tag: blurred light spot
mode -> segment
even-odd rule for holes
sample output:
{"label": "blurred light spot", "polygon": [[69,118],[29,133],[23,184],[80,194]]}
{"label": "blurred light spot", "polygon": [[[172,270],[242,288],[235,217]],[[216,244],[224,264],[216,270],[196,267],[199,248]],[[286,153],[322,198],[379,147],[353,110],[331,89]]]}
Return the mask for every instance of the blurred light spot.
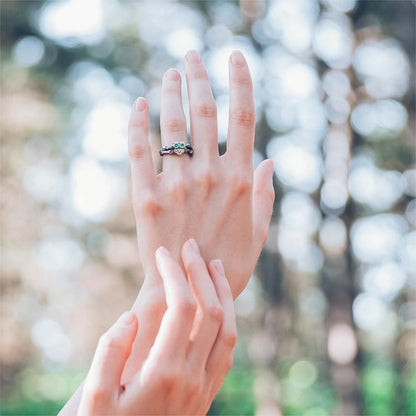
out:
{"label": "blurred light spot", "polygon": [[257,309],[257,302],[256,279],[250,279],[247,286],[244,290],[238,297],[235,301],[235,309],[237,316],[248,317],[254,313]]}
{"label": "blurred light spot", "polygon": [[403,236],[399,243],[398,252],[401,264],[409,274],[413,274],[416,278],[416,231],[413,231]]}
{"label": "blurred light spot", "polygon": [[404,172],[403,175],[405,179],[406,183],[406,187],[405,192],[406,194],[412,197],[416,197],[416,169],[409,169]]}
{"label": "blurred light spot", "polygon": [[86,2],[83,0],[65,0],[67,1],[56,2],[48,1],[42,8],[39,19],[39,25],[43,34],[53,39],[64,46],[71,47],[76,46],[81,43],[90,44],[98,43],[105,35],[103,23],[103,8],[101,0],[90,0]]}
{"label": "blurred light spot", "polygon": [[71,66],[68,72],[68,78],[72,83],[72,94],[75,100],[81,103],[86,103],[91,106],[96,104],[97,101],[102,100],[109,100],[116,88],[110,73],[103,67],[93,62],[83,61],[75,63]]}
{"label": "blurred light spot", "polygon": [[370,140],[386,140],[396,138],[402,131],[405,127],[407,122],[408,116],[406,108],[399,102],[392,100],[381,100],[374,103],[363,103],[356,106],[353,110],[351,116],[351,125],[356,132],[364,136]]}
{"label": "blurred light spot", "polygon": [[287,192],[284,196],[281,202],[281,219],[280,224],[301,232],[309,236],[315,233],[319,227],[321,220],[321,214],[311,198],[307,195],[299,192]]}
{"label": "blurred light spot", "polygon": [[321,182],[322,168],[322,160],[317,151],[310,151],[304,147],[295,145],[285,137],[276,137],[270,140],[267,146],[267,151],[268,157],[273,159],[275,163],[275,169],[278,179],[284,184],[304,192],[312,193],[317,189]]}
{"label": "blurred light spot", "polygon": [[357,354],[357,341],[353,330],[351,326],[346,324],[336,324],[330,327],[328,335],[328,355],[332,361],[338,364],[344,365],[352,362]]}
{"label": "blurred light spot", "polygon": [[[162,7],[159,2],[142,1],[144,2],[135,2],[137,17],[136,17],[141,24],[137,24],[139,38],[150,46],[160,47],[163,43],[168,41],[171,36],[175,37],[179,44],[167,46],[168,51],[175,56],[188,45],[196,45],[200,43],[203,31],[207,26],[204,15],[195,9],[187,5],[174,2],[164,2]],[[184,36],[187,32],[191,36],[188,40]],[[166,24],[161,23],[166,21]]]}
{"label": "blurred light spot", "polygon": [[329,97],[325,102],[326,114],[329,121],[335,124],[344,123],[348,120],[349,115],[350,111],[350,104],[346,99],[337,97]]}
{"label": "blurred light spot", "polygon": [[385,262],[379,265],[370,268],[365,274],[363,278],[363,288],[368,292],[388,301],[394,299],[399,293],[406,283],[406,274],[404,269],[396,262],[391,261],[389,262]]}
{"label": "blurred light spot", "polygon": [[412,226],[416,228],[416,199],[413,199],[407,204],[405,212],[405,216],[407,220]]}
{"label": "blurred light spot", "polygon": [[325,253],[334,256],[339,256],[345,251],[347,243],[347,232],[346,227],[344,223],[340,218],[334,217],[328,217],[324,219],[319,231],[319,235],[320,243]]}
{"label": "blurred light spot", "polygon": [[17,41],[13,48],[12,55],[13,53],[13,58],[17,64],[23,67],[31,67],[39,64],[44,56],[45,52],[45,47],[43,42],[38,38],[34,36],[27,36]]}
{"label": "blurred light spot", "polygon": [[165,46],[170,55],[178,59],[182,59],[187,52],[192,49],[199,51],[202,51],[203,43],[199,36],[201,35],[194,30],[188,27],[182,27],[174,30],[165,41]]}
{"label": "blurred light spot", "polygon": [[35,254],[37,262],[46,270],[53,272],[74,272],[80,268],[84,260],[84,252],[81,246],[76,242],[70,239],[62,238],[57,239],[44,240],[39,243],[35,249]]}
{"label": "blurred light spot", "polygon": [[83,139],[83,149],[87,155],[94,157],[101,160],[112,161],[119,161],[125,159],[127,155],[127,145],[126,141],[128,121],[131,110],[129,106],[113,101],[101,101],[90,110],[85,123],[85,135]]}
{"label": "blurred light spot", "polygon": [[336,214],[338,215],[343,212],[348,199],[348,192],[344,184],[337,180],[333,180],[331,179],[326,181],[321,188],[321,206],[324,212],[331,214]]}
{"label": "blurred light spot", "polygon": [[359,203],[367,205],[374,210],[385,210],[393,206],[402,196],[404,189],[404,183],[402,175],[398,172],[392,171],[383,171],[376,168],[370,160],[357,158],[351,165],[351,170],[348,181],[349,188],[352,198]]}
{"label": "blurred light spot", "polygon": [[283,94],[300,100],[308,98],[317,91],[319,82],[316,70],[310,66],[300,63],[294,63],[283,69],[282,77],[280,80]]}
{"label": "blurred light spot", "polygon": [[414,301],[410,301],[402,304],[399,310],[399,315],[405,327],[409,329],[416,329],[416,302]]}
{"label": "blurred light spot", "polygon": [[363,293],[358,295],[355,299],[353,303],[353,314],[354,320],[357,326],[365,330],[372,330],[383,325],[383,321],[384,321],[387,310],[385,304],[378,298],[368,293]]}
{"label": "blurred light spot", "polygon": [[290,369],[289,373],[290,381],[298,387],[302,389],[308,388],[316,381],[318,373],[315,365],[307,360],[302,360],[295,363]]}
{"label": "blurred light spot", "polygon": [[50,373],[40,376],[38,382],[38,389],[41,396],[48,400],[57,401],[66,400],[69,394],[68,389],[67,383],[64,377],[57,374]]}
{"label": "blurred light spot", "polygon": [[35,323],[32,327],[31,333],[34,344],[43,350],[46,357],[50,360],[56,362],[66,362],[70,356],[72,347],[70,339],[67,336],[63,331],[59,323],[54,320],[48,318],[44,318],[35,322]]}
{"label": "blurred light spot", "polygon": [[233,35],[229,28],[224,25],[214,25],[209,28],[205,34],[205,40],[207,44],[210,48],[218,48],[222,46],[231,40]]}
{"label": "blurred light spot", "polygon": [[401,238],[408,230],[408,224],[402,216],[393,214],[380,214],[356,220],[351,229],[351,242],[354,255],[361,261],[365,263],[375,263],[394,258],[397,252],[399,242]]}
{"label": "blurred light spot", "polygon": [[324,5],[333,9],[339,12],[346,13],[347,13],[354,9],[357,0],[321,0]]}
{"label": "blurred light spot", "polygon": [[70,178],[71,184],[71,197],[74,208],[82,215],[87,218],[97,221],[103,220],[110,217],[124,195],[125,185],[125,178],[123,177],[113,169],[103,167],[95,160],[84,156],[80,156],[74,160],[71,166]]}
{"label": "blurred light spot", "polygon": [[402,97],[407,91],[409,83],[410,65],[406,53],[395,39],[387,38],[381,41],[367,40],[363,42],[356,48],[353,60],[353,65],[359,79],[364,82],[365,87],[369,94],[375,98]]}
{"label": "blurred light spot", "polygon": [[331,67],[337,69],[347,68],[350,64],[351,60],[352,46],[353,41],[352,37],[350,21],[348,17],[342,14],[334,13],[324,13],[316,26],[313,43],[313,48],[317,56],[325,62]]}
{"label": "blurred light spot", "polygon": [[319,13],[319,7],[316,1],[306,0],[293,0],[289,2],[284,0],[276,0],[271,2],[266,16],[263,23],[264,31],[270,38],[277,39],[288,49],[295,53],[304,53],[310,49],[313,29],[313,25]]}
{"label": "blurred light spot", "polygon": [[275,357],[276,353],[276,339],[267,332],[263,330],[264,331],[256,331],[254,332],[249,345],[248,350],[249,355],[252,362],[258,365],[269,365]]}
{"label": "blurred light spot", "polygon": [[316,288],[311,287],[301,293],[299,300],[299,305],[300,309],[305,316],[309,318],[312,317],[322,318],[326,312],[327,306],[326,299],[322,291]]}
{"label": "blurred light spot", "polygon": [[351,89],[350,81],[348,77],[344,72],[336,70],[328,70],[324,75],[322,81],[322,85],[324,89],[328,96],[344,97],[350,93]]}
{"label": "blurred light spot", "polygon": [[285,259],[289,268],[302,272],[312,274],[316,273],[322,268],[324,260],[321,250],[313,243],[309,239],[302,231],[294,230],[284,225],[279,228],[278,237],[278,249],[279,251]]}
{"label": "blurred light spot", "polygon": [[40,201],[49,203],[58,202],[61,198],[64,191],[64,185],[65,181],[57,162],[53,160],[48,159],[42,161],[36,165],[30,166],[24,171],[23,183],[26,190],[28,190],[31,195]]}
{"label": "blurred light spot", "polygon": [[212,21],[216,24],[220,24],[225,25],[230,28],[234,32],[238,32],[242,28],[244,16],[242,14],[237,4],[230,2],[208,2],[209,7],[208,11]]}

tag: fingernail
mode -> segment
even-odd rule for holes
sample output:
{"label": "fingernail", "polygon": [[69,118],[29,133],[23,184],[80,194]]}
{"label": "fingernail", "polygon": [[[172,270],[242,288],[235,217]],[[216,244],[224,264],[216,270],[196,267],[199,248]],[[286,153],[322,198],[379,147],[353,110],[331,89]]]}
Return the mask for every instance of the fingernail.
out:
{"label": "fingernail", "polygon": [[191,247],[193,251],[200,255],[200,251],[198,245],[194,239],[189,239],[188,242],[189,246]]}
{"label": "fingernail", "polygon": [[133,323],[135,318],[134,313],[131,311],[125,311],[120,317],[118,321],[118,323],[125,325],[129,325]]}
{"label": "fingernail", "polygon": [[173,69],[169,69],[166,74],[167,78],[168,79],[174,81],[178,81],[180,79],[180,75],[177,70]]}
{"label": "fingernail", "polygon": [[212,261],[211,264],[217,274],[222,275],[220,276],[225,277],[225,273],[223,265],[221,260],[220,259],[216,259]]}
{"label": "fingernail", "polygon": [[193,50],[192,50],[188,52],[186,56],[186,59],[189,63],[196,64],[201,62],[201,58],[197,51]]}
{"label": "fingernail", "polygon": [[245,59],[241,52],[239,51],[234,51],[231,56],[231,61],[234,66],[239,67],[243,67],[246,63]]}
{"label": "fingernail", "polygon": [[141,97],[136,100],[135,105],[136,110],[141,111],[143,111],[144,110],[146,105],[145,104],[145,100]]}

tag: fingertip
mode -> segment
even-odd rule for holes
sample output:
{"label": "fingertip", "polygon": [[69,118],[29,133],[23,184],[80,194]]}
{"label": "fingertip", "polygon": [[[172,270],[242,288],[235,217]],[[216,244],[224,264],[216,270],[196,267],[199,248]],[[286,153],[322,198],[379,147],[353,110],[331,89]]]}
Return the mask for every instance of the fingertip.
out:
{"label": "fingertip", "polygon": [[243,67],[246,65],[246,61],[244,56],[241,51],[237,50],[234,50],[231,55],[230,58],[230,62],[236,67]]}
{"label": "fingertip", "polygon": [[119,324],[126,326],[130,326],[137,321],[137,318],[135,314],[131,311],[126,311],[120,316],[117,322]]}
{"label": "fingertip", "polygon": [[160,246],[155,252],[155,256],[156,260],[160,272],[160,267],[165,261],[171,257],[170,254],[170,253],[164,246]]}
{"label": "fingertip", "polygon": [[222,261],[219,259],[215,259],[211,261],[209,265],[211,270],[213,271],[215,275],[221,278],[225,278],[225,273]]}
{"label": "fingertip", "polygon": [[135,100],[134,105],[135,110],[139,111],[140,112],[144,111],[147,107],[147,102],[145,98],[141,97],[140,97]]}

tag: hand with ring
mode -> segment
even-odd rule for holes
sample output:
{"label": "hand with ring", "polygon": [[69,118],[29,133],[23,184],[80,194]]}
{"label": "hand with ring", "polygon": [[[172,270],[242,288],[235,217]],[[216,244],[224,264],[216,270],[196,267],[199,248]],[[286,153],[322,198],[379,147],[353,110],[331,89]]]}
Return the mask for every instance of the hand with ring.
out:
{"label": "hand with ring", "polygon": [[206,414],[224,378],[232,364],[233,351],[237,335],[232,294],[220,260],[213,260],[207,267],[194,240],[185,242],[182,251],[182,261],[187,272],[188,280],[179,263],[174,260],[167,249],[160,247],[156,252],[156,263],[165,289],[167,306],[158,333],[151,350],[140,368],[126,385],[120,379],[137,332],[141,330],[134,312],[127,312],[101,337],[90,369],[83,386],[80,404],[77,412],[77,416],[158,415],[201,415]]}
{"label": "hand with ring", "polygon": [[[149,109],[145,98],[137,99],[132,110],[129,125],[129,151],[132,179],[132,196],[137,228],[138,243],[145,275],[145,280],[133,309],[145,325],[134,346],[128,374],[140,365],[150,349],[165,308],[162,284],[152,253],[161,245],[167,247],[175,259],[179,261],[182,244],[189,238],[194,238],[200,246],[203,258],[207,263],[215,258],[222,258],[234,299],[245,288],[267,237],[274,198],[272,179],[273,175],[273,162],[269,160],[263,161],[253,173],[253,150],[255,127],[255,109],[251,79],[248,66],[242,54],[236,51],[231,54],[229,65],[230,99],[229,110],[229,123],[226,153],[220,156],[218,150],[217,112],[206,69],[197,51],[189,51],[185,59],[185,67],[189,102],[192,157],[182,154],[163,154],[163,171],[157,175],[152,158],[149,141]],[[187,143],[187,131],[181,93],[181,77],[178,71],[171,69],[165,73],[162,83],[161,112],[160,118],[162,150],[181,142]]]}

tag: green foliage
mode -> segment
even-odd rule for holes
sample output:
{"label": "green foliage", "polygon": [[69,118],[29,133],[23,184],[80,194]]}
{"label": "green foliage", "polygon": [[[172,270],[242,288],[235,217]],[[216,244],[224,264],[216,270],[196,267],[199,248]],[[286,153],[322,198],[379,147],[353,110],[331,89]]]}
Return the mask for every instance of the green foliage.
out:
{"label": "green foliage", "polygon": [[253,394],[253,373],[251,369],[242,368],[238,366],[234,366],[227,376],[220,391],[212,405],[208,414],[217,416],[224,415],[253,415],[255,412],[255,402]]}

